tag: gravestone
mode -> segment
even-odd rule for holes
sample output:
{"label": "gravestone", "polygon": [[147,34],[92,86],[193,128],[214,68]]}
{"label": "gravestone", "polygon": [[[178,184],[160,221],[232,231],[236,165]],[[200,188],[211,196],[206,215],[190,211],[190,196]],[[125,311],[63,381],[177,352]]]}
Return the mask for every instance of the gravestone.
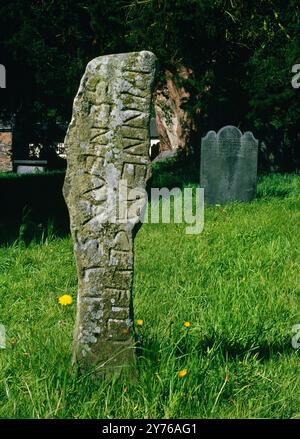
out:
{"label": "gravestone", "polygon": [[[121,204],[125,201],[128,205],[128,212],[134,203],[133,190],[141,190],[142,195],[150,174],[149,147],[150,143],[149,130],[152,86],[155,74],[156,58],[151,52],[140,52],[102,56],[91,61],[87,66],[74,102],[72,120],[67,132],[65,141],[68,166],[64,186],[64,196],[68,205],[78,276],[78,292],[77,315],[74,338],[73,362],[79,362],[84,365],[96,364],[99,371],[106,375],[124,366],[132,366],[135,360],[132,297],[133,263],[133,240],[140,217],[139,212],[135,215],[119,218],[118,213],[122,211]],[[124,197],[124,193],[120,189],[123,184],[128,186],[128,194]],[[140,198],[140,207],[147,201]]]}
{"label": "gravestone", "polygon": [[256,190],[257,168],[258,142],[251,132],[242,133],[239,129],[233,126],[225,126],[217,133],[214,131],[209,131],[206,136],[202,138],[201,151],[201,168],[200,183],[204,190],[205,201],[209,204],[222,204],[232,201],[251,201],[255,196]]}

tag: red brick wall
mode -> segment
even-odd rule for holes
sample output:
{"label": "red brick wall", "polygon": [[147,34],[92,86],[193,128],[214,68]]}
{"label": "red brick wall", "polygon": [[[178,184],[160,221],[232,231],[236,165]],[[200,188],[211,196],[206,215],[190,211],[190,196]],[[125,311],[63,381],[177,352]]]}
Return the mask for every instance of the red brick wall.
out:
{"label": "red brick wall", "polygon": [[12,136],[11,132],[0,132],[0,172],[3,172],[12,171],[12,155],[11,157],[12,149]]}

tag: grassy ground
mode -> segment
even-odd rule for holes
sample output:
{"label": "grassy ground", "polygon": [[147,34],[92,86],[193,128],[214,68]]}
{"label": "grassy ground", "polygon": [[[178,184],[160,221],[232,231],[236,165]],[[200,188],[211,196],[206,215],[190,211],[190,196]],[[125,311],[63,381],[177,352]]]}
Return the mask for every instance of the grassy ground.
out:
{"label": "grassy ground", "polygon": [[[257,199],[253,203],[211,207],[205,210],[205,229],[201,235],[185,235],[185,225],[143,225],[136,239],[136,265],[134,285],[135,319],[144,319],[144,325],[136,330],[142,354],[138,361],[139,379],[132,383],[123,378],[110,382],[102,382],[88,375],[81,375],[70,367],[71,344],[75,310],[75,303],[68,307],[60,307],[57,297],[66,293],[76,297],[76,278],[70,237],[48,239],[42,244],[34,243],[25,248],[22,243],[0,248],[0,321],[7,330],[7,348],[0,351],[0,418],[35,418],[155,417],[274,418],[300,418],[300,354],[291,347],[292,326],[300,322],[300,237],[300,176],[266,176],[259,182]],[[187,376],[179,379],[177,372],[187,368]],[[188,330],[182,325],[185,321],[192,323]]]}

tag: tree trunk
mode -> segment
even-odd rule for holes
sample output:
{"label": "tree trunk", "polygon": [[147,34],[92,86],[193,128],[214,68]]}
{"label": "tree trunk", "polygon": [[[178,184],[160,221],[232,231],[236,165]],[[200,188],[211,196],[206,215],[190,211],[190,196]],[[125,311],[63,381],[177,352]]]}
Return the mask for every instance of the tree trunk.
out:
{"label": "tree trunk", "polygon": [[182,82],[190,77],[193,73],[191,70],[181,65],[177,70],[175,74],[166,69],[165,74],[166,82],[158,86],[154,95],[154,103],[156,115],[156,120],[157,128],[160,139],[160,151],[173,150],[185,150],[188,154],[191,131],[194,127],[194,122],[192,117],[185,108],[190,99],[190,93],[184,87]]}

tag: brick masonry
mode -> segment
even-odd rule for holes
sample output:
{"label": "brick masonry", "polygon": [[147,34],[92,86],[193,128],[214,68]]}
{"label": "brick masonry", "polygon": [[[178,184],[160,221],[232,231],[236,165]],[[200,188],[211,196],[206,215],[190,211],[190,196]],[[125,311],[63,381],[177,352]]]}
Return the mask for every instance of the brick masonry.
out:
{"label": "brick masonry", "polygon": [[0,129],[0,172],[8,172],[12,171],[13,167],[12,164],[12,133],[10,132],[1,132],[1,127]]}

